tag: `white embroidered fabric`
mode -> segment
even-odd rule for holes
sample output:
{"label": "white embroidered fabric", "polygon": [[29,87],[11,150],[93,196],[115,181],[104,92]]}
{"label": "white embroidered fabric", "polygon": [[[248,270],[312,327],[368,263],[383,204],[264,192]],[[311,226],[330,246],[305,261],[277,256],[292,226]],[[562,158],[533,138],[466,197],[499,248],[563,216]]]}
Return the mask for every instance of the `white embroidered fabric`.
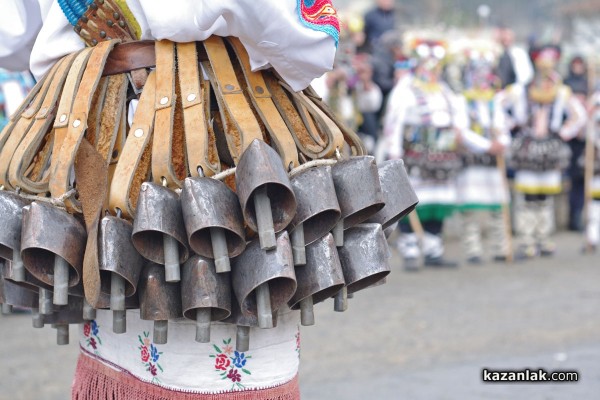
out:
{"label": "white embroidered fabric", "polygon": [[80,345],[83,350],[108,365],[127,372],[145,382],[149,382],[173,390],[200,393],[220,393],[233,390],[246,390],[271,388],[291,381],[297,375],[299,364],[299,312],[288,309],[279,313],[277,325],[274,329],[250,328],[250,350],[244,353],[235,352],[236,325],[214,322],[211,327],[211,342],[206,344],[195,342],[195,321],[183,320],[169,321],[168,344],[161,345],[152,343],[153,322],[141,320],[139,310],[127,310],[127,332],[123,334],[112,333],[112,311],[98,310],[96,320],[80,326]]}

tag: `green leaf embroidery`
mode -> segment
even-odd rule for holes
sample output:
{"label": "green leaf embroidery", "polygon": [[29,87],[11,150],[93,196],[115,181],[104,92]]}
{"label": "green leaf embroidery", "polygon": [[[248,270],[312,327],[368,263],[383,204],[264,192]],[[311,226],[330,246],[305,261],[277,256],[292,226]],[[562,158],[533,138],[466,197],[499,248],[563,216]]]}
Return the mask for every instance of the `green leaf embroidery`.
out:
{"label": "green leaf embroidery", "polygon": [[210,356],[209,354],[209,357],[214,358],[216,358],[216,356],[211,354]]}
{"label": "green leaf embroidery", "polygon": [[160,366],[161,365],[157,363],[156,365],[157,365],[161,372],[164,372],[163,368]]}
{"label": "green leaf embroidery", "polygon": [[230,344],[232,339],[230,337],[227,342],[227,344]]}
{"label": "green leaf embroidery", "polygon": [[251,372],[249,370],[242,368],[242,371],[247,374],[250,375],[251,375]]}
{"label": "green leaf embroidery", "polygon": [[100,337],[96,336],[97,339],[100,345],[102,345],[102,341],[101,341]]}
{"label": "green leaf embroidery", "polygon": [[138,335],[138,338],[141,344],[144,345],[145,345],[143,341],[142,340],[140,335]]}
{"label": "green leaf embroidery", "polygon": [[222,353],[221,349],[217,346],[214,344],[213,345],[213,346],[218,353]]}

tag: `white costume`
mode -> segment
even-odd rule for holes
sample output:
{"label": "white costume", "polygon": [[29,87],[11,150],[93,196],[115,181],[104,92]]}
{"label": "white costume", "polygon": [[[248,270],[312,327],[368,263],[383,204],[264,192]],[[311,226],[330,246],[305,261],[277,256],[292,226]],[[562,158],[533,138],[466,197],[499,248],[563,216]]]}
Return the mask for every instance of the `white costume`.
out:
{"label": "white costume", "polygon": [[495,157],[487,154],[494,139],[499,142],[506,148],[510,143],[510,136],[506,126],[504,113],[493,97],[489,98],[483,97],[478,98],[475,91],[468,91],[466,95],[471,127],[474,134],[478,135],[478,141],[470,144],[468,150],[472,153],[465,155],[465,168],[457,175],[458,201],[464,224],[463,242],[467,258],[474,260],[480,259],[483,254],[483,249],[481,241],[481,225],[478,219],[478,211],[489,211],[490,238],[492,245],[492,252],[494,257],[505,257],[506,247],[505,229],[501,211],[502,204],[509,203],[509,194],[506,190],[502,173],[496,166]]}

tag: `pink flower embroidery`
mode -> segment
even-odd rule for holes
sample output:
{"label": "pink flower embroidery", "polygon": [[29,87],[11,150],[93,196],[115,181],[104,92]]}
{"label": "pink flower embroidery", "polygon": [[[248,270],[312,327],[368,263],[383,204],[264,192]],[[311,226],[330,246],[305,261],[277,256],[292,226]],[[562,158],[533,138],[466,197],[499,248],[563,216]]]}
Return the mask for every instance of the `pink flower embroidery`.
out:
{"label": "pink flower embroidery", "polygon": [[89,321],[88,323],[85,323],[83,328],[83,332],[86,337],[89,337],[90,335],[91,329]]}
{"label": "pink flower embroidery", "polygon": [[229,355],[231,355],[233,351],[233,347],[230,345],[226,345],[223,349],[223,353]]}

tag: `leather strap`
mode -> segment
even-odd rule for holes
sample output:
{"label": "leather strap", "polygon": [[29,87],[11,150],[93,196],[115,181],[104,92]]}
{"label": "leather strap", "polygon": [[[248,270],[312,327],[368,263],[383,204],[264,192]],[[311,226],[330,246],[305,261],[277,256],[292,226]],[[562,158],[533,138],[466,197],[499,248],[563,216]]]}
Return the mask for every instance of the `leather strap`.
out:
{"label": "leather strap", "polygon": [[285,166],[294,168],[298,166],[298,154],[293,137],[285,122],[281,117],[274,103],[270,92],[263,77],[262,72],[252,72],[249,57],[244,47],[239,39],[231,37],[227,39],[232,46],[238,59],[247,84],[247,92],[271,139],[271,144],[278,150],[279,154],[283,161]]}
{"label": "leather strap", "polygon": [[18,121],[16,121],[10,135],[6,140],[0,152],[0,185],[4,185],[7,189],[16,189],[10,185],[8,177],[8,172],[13,155],[31,126],[35,121],[33,118],[41,108],[42,103],[51,84],[55,73],[64,60],[62,59],[53,66],[44,82],[44,83],[38,94],[29,106],[22,112]]}
{"label": "leather strap", "polygon": [[[97,45],[93,50],[82,78],[81,83],[77,92],[76,99],[72,112],[69,117],[69,124],[67,133],[62,146],[57,160],[56,167],[52,169],[49,185],[51,195],[56,198],[61,196],[69,190],[70,184],[71,170],[74,164],[75,158],[87,127],[87,123],[93,95],[97,88],[106,59],[111,50],[118,41],[113,40],[102,42]],[[66,209],[74,210],[75,204],[72,198],[65,200]]]}
{"label": "leather strap", "polygon": [[164,178],[168,187],[173,189],[181,187],[181,182],[187,175],[187,166],[185,158],[185,146],[183,129],[174,129],[176,118],[175,114],[177,103],[177,99],[175,83],[175,46],[173,42],[166,40],[156,42],[156,56],[157,60],[156,75],[155,111],[154,134],[152,152],[152,176],[154,182],[161,183]]}
{"label": "leather strap", "polygon": [[305,95],[311,99],[314,104],[318,107],[336,123],[342,132],[345,140],[351,148],[353,155],[358,156],[366,155],[367,151],[358,135],[352,130],[347,127],[340,119],[336,117],[334,113],[331,109],[314,90],[310,85],[308,88],[304,90]]}
{"label": "leather strap", "polygon": [[281,86],[277,78],[271,73],[264,73],[265,80],[269,89],[273,95],[273,101],[283,119],[291,132],[298,149],[303,155],[310,159],[314,159],[318,158],[320,153],[323,152],[324,146],[316,142],[307,126],[304,118],[300,113],[286,92]]}
{"label": "leather strap", "polygon": [[202,42],[211,63],[203,63],[208,76],[215,91],[224,127],[224,132],[227,142],[229,151],[235,165],[244,151],[254,139],[264,140],[260,126],[243,92],[224,44],[223,39],[217,36],[212,36]]}
{"label": "leather strap", "polygon": [[95,145],[96,149],[108,164],[111,160],[113,151],[122,122],[122,116],[126,101],[126,96],[128,85],[128,80],[125,74],[111,76],[106,78],[108,80],[105,98],[100,116],[99,130],[97,133],[97,139]]}
{"label": "leather strap", "polygon": [[98,85],[93,95],[87,119],[87,127],[85,133],[85,138],[94,145],[97,143],[98,133],[100,129],[101,115],[103,104],[106,98],[106,93],[108,82],[108,78],[102,77],[99,81]]}
{"label": "leather strap", "polygon": [[125,218],[133,218],[141,185],[148,178],[150,170],[150,154],[155,116],[155,96],[156,76],[155,72],[151,72],[146,83],[136,110],[133,121],[120,158],[117,164],[111,183],[109,197],[109,210],[115,214],[117,209],[121,210]]}
{"label": "leather strap", "polygon": [[[204,92],[200,74],[196,46],[196,42],[177,44],[177,53],[179,80],[185,128],[185,139],[190,176],[198,176],[198,168],[201,168],[205,176],[211,176],[220,171],[220,165],[215,142],[210,143],[204,106]],[[211,147],[209,152],[209,144]]]}
{"label": "leather strap", "polygon": [[96,307],[98,303],[100,294],[100,279],[97,242],[99,221],[101,217],[102,210],[108,187],[108,167],[101,155],[87,140],[82,140],[78,150],[74,167],[77,178],[77,187],[80,198],[86,227],[87,239],[83,263],[83,281],[85,297],[89,304]]}
{"label": "leather strap", "polygon": [[[52,137],[50,128],[55,114],[58,103],[58,99],[68,74],[69,69],[74,59],[77,54],[75,53],[64,58],[57,69],[42,103],[41,107],[36,116],[34,122],[14,153],[10,165],[8,174],[10,183],[12,187],[19,187],[29,193],[40,193],[47,192],[48,182],[35,182],[25,176],[26,169],[28,169],[39,150],[46,146],[42,146],[44,139],[51,142]],[[38,162],[44,160],[46,155],[42,152],[38,158]]]}
{"label": "leather strap", "polygon": [[313,119],[317,122],[318,126],[327,139],[325,148],[317,154],[317,158],[331,157],[335,154],[335,150],[337,149],[341,150],[345,144],[343,135],[341,131],[334,121],[301,92],[294,92],[284,81],[279,81],[280,85],[287,91],[292,98],[304,107]]}
{"label": "leather strap", "polygon": [[56,165],[57,159],[63,142],[66,135],[69,119],[77,89],[79,85],[92,50],[91,48],[86,48],[81,51],[74,60],[63,88],[54,124],[54,139],[51,162],[51,171]]}

